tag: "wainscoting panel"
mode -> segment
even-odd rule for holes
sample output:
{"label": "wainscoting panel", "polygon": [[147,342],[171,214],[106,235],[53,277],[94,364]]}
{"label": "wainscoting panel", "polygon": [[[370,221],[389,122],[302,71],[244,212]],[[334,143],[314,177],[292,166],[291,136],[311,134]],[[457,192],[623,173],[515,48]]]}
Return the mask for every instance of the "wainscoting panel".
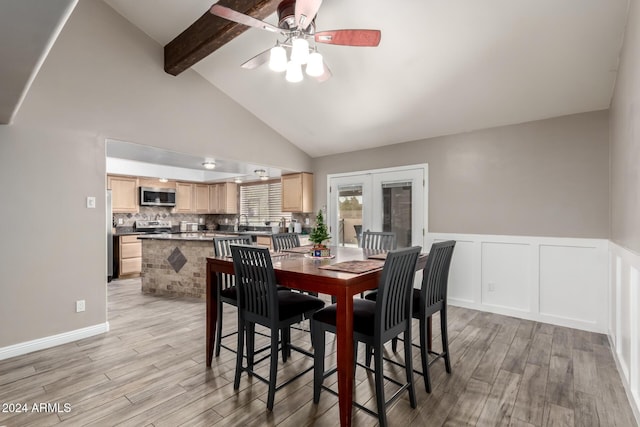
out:
{"label": "wainscoting panel", "polygon": [[606,313],[607,297],[606,284],[608,267],[607,260],[600,252],[588,247],[573,247],[549,245],[540,245],[540,313],[547,316],[562,318],[599,325],[605,325],[607,320]]}
{"label": "wainscoting panel", "polygon": [[531,268],[530,261],[530,245],[526,244],[502,242],[481,242],[481,267],[482,305],[525,311],[529,311],[530,299],[529,285]]}
{"label": "wainscoting panel", "polygon": [[609,248],[609,263],[610,267],[609,288],[609,298],[610,322],[608,331],[609,339],[619,371],[637,420],[640,422],[640,302],[640,255],[632,252],[610,241]]}
{"label": "wainscoting panel", "polygon": [[427,248],[435,241],[457,240],[451,267],[449,287],[449,304],[601,333],[607,333],[609,314],[607,300],[608,266],[608,241],[604,239],[557,238],[525,236],[475,235],[467,234],[429,233],[427,237]]}
{"label": "wainscoting panel", "polygon": [[475,249],[473,241],[466,241],[458,240],[454,250],[455,255],[452,259],[452,264],[450,269],[448,293],[450,298],[469,303],[473,303],[478,298],[474,293],[474,286],[476,279],[473,274],[474,270],[474,257]]}

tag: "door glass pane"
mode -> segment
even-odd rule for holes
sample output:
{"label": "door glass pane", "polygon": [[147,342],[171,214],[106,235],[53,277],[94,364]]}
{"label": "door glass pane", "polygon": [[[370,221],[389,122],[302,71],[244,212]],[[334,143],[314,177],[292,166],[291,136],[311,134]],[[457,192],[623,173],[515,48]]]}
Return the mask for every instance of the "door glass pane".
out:
{"label": "door glass pane", "polygon": [[382,183],[383,217],[383,231],[388,232],[395,232],[397,237],[398,248],[408,247],[412,245],[412,199],[411,182],[398,182],[394,183]]}
{"label": "door glass pane", "polygon": [[338,187],[338,222],[337,245],[342,246],[348,246],[357,247],[359,235],[362,230],[362,206],[363,185],[358,184],[356,185],[343,185]]}

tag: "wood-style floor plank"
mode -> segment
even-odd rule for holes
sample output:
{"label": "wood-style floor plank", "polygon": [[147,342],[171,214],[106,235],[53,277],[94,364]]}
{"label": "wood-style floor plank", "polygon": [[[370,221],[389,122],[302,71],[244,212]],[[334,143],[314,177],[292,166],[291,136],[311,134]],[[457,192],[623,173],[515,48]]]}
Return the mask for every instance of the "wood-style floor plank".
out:
{"label": "wood-style floor plank", "polygon": [[[224,426],[333,427],[339,424],[338,398],[323,391],[318,405],[312,402],[313,379],[311,372],[277,392],[274,411],[266,411],[267,386],[243,374],[239,390],[233,390],[235,354],[224,349],[211,368],[205,367],[204,342],[204,302],[196,299],[157,297],[140,294],[140,279],[113,281],[108,286],[108,307],[111,330],[105,334],[0,362],[0,403],[69,403],[72,410],[22,413],[0,411],[0,426],[22,427],[31,426]],[[637,425],[627,399],[606,336],[567,328],[455,307],[449,307],[449,332],[452,374],[447,374],[441,359],[430,367],[433,391],[426,394],[422,377],[415,375],[417,409],[411,409],[406,393],[387,409],[389,426],[507,426],[518,427],[569,426],[612,426],[631,427]],[[376,411],[373,375],[358,367],[354,377],[354,398],[362,404]],[[279,383],[313,362],[295,352],[287,363],[278,362]],[[336,342],[332,334],[326,334],[326,367],[335,365]],[[353,426],[377,425],[375,418],[354,407]],[[297,345],[311,351],[308,332],[292,331],[292,340]],[[225,330],[233,330],[237,325],[234,307],[224,306]],[[387,363],[384,374],[403,379],[403,370]],[[434,349],[441,349],[438,315],[434,319]],[[384,355],[402,361],[402,352],[395,355],[387,345]],[[413,367],[420,368],[419,350],[413,352]],[[256,369],[264,375],[269,371],[266,360]],[[387,383],[385,393],[389,397],[397,386]],[[324,382],[337,390],[335,375]],[[414,320],[413,339],[418,342],[418,322]],[[224,343],[235,348],[235,337],[228,337]],[[358,355],[363,360],[365,351],[361,345]],[[257,345],[266,343],[267,339],[259,336]]]}

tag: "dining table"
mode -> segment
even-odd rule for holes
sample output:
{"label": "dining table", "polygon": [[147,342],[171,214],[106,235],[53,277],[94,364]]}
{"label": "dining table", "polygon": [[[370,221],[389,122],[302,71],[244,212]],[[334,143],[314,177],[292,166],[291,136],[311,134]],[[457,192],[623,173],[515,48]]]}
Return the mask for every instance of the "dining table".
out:
{"label": "dining table", "polygon": [[[340,426],[350,426],[352,415],[354,367],[353,360],[353,297],[363,292],[377,288],[384,262],[384,254],[379,251],[373,251],[359,248],[338,246],[331,248],[331,257],[312,258],[304,249],[292,249],[293,252],[272,253],[272,261],[278,285],[294,289],[321,294],[330,295],[336,299],[337,322],[336,327],[338,392],[340,419]],[[234,274],[233,261],[228,257],[208,257],[207,261],[206,288],[206,364],[209,368],[213,362],[214,345],[217,317],[216,290],[218,285],[216,273]],[[427,254],[421,254],[418,260],[417,270],[425,267]],[[345,266],[346,271],[340,271],[340,266]],[[349,269],[349,264],[355,268]]]}

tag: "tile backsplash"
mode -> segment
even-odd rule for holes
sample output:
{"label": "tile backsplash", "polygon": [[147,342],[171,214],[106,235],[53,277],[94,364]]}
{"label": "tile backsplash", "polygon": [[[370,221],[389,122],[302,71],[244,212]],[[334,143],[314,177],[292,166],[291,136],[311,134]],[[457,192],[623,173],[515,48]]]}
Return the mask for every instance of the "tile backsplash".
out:
{"label": "tile backsplash", "polygon": [[[165,207],[147,206],[140,206],[138,213],[113,213],[113,224],[118,228],[134,228],[136,220],[153,220],[158,219],[171,221],[174,228],[179,227],[180,221],[195,222],[199,222],[200,218],[203,218],[204,224],[211,227],[217,224],[224,225],[233,225],[238,215],[232,214],[206,214],[184,213],[173,213],[170,208]],[[301,214],[293,213],[292,218],[302,223],[304,228],[310,227],[314,226],[315,214]],[[306,217],[310,220],[309,226],[304,225]],[[121,219],[122,223],[117,222]]]}

